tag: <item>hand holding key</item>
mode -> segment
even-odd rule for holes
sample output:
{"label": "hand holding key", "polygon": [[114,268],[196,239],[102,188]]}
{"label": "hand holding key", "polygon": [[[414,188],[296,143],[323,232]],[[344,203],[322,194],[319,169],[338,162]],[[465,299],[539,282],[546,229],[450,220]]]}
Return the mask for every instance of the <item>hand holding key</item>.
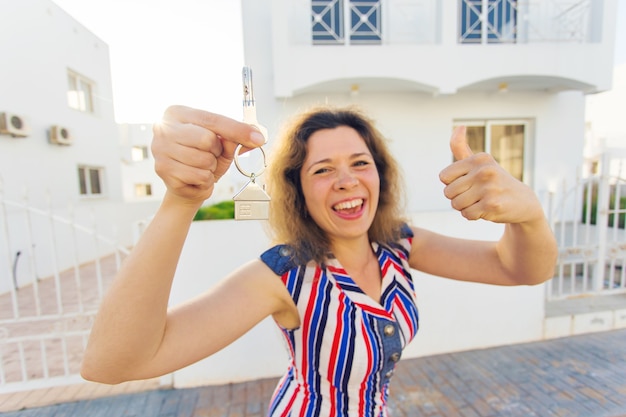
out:
{"label": "hand holding key", "polygon": [[156,124],[153,129],[153,140],[151,149],[155,160],[155,169],[166,185],[168,193],[198,206],[211,195],[214,185],[230,166],[234,158],[235,150],[240,144],[248,148],[255,148],[265,143],[265,139],[259,131],[247,124],[217,114],[182,106],[172,106],[167,109],[161,122]]}

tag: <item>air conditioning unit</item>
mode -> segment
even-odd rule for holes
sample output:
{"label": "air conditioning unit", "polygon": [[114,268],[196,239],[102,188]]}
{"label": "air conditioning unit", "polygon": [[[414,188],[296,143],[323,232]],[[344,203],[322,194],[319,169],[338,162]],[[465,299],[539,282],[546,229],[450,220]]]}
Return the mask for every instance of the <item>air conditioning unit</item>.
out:
{"label": "air conditioning unit", "polygon": [[27,137],[30,133],[30,128],[25,118],[19,115],[7,112],[2,112],[4,113],[0,113],[0,134],[10,135],[14,137]]}
{"label": "air conditioning unit", "polygon": [[56,125],[52,125],[49,132],[49,137],[50,143],[60,145],[71,145],[73,142],[73,138],[68,128],[62,126]]}

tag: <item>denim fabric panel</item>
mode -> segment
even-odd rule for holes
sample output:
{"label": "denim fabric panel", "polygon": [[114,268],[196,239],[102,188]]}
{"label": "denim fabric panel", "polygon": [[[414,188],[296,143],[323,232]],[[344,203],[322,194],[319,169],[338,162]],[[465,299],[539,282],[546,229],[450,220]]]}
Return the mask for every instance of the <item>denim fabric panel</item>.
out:
{"label": "denim fabric panel", "polygon": [[263,253],[260,257],[263,262],[278,275],[281,276],[288,271],[297,266],[293,258],[293,251],[291,247],[287,245],[276,245]]}
{"label": "denim fabric panel", "polygon": [[412,230],[408,224],[404,223],[402,227],[401,228],[401,238],[410,238],[414,237],[414,234]]}
{"label": "denim fabric panel", "polygon": [[[389,383],[390,380],[393,375],[395,366],[400,358],[402,351],[402,344],[400,332],[400,328],[396,322],[378,317],[376,320],[377,331],[382,341],[382,352],[384,364],[380,374],[382,376],[380,388]],[[389,331],[385,329],[393,328],[393,334],[389,334]]]}

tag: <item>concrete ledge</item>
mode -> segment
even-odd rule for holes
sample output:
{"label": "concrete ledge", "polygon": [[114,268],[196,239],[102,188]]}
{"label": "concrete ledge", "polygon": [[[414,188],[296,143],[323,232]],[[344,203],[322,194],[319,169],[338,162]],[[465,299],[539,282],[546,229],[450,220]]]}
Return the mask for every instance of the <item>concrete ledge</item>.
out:
{"label": "concrete ledge", "polygon": [[613,311],[604,311],[602,312],[593,312],[574,315],[572,318],[572,331],[573,335],[577,335],[601,331],[613,330],[613,318],[614,316]]}
{"label": "concrete ledge", "polygon": [[549,317],[544,320],[544,328],[543,339],[551,339],[570,336],[572,332],[572,320],[571,316],[560,316],[558,317]]}
{"label": "concrete ledge", "polygon": [[622,329],[626,328],[626,308],[624,309],[614,310],[614,328],[617,329]]}
{"label": "concrete ledge", "polygon": [[549,302],[546,306],[546,318],[544,319],[543,334],[544,340],[603,331],[617,330],[626,328],[626,293],[608,296],[592,296]]}

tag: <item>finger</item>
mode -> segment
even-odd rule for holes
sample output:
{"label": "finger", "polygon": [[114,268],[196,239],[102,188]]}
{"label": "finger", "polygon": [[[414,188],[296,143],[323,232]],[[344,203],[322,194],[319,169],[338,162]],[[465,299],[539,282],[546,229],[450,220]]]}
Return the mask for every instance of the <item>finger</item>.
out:
{"label": "finger", "polygon": [[479,203],[478,203],[461,210],[460,211],[461,215],[468,220],[478,220],[483,218],[483,213],[484,215],[483,209],[481,208]]}
{"label": "finger", "polygon": [[205,188],[212,185],[214,181],[214,176],[212,170],[193,167],[175,160],[166,158],[160,158],[155,161],[155,170],[168,186],[170,188],[180,188],[184,186],[191,186]]}
{"label": "finger", "polygon": [[222,142],[216,134],[209,130],[193,124],[166,124],[164,130],[167,135],[167,137],[174,138],[175,143],[202,151],[211,153],[218,156],[222,153]]}
{"label": "finger", "polygon": [[215,170],[215,174],[218,179],[228,170],[235,157],[235,152],[237,152],[239,156],[253,149],[245,146],[242,146],[238,149],[239,144],[223,140],[223,152],[217,160],[217,165]]}
{"label": "finger", "polygon": [[466,128],[465,126],[460,126],[455,129],[450,140],[450,148],[456,160],[462,160],[474,155],[467,141]]}
{"label": "finger", "polygon": [[453,181],[446,184],[443,191],[444,192],[444,196],[450,200],[452,200],[458,196],[469,191],[472,186],[472,180],[465,175],[464,175],[457,178]]}
{"label": "finger", "polygon": [[450,199],[452,207],[456,210],[462,212],[467,209],[478,204],[481,200],[480,196],[476,195],[471,189]]}
{"label": "finger", "polygon": [[[198,126],[188,124],[184,125],[179,124],[169,125],[164,123],[160,127],[153,141],[152,145],[153,155],[157,158],[169,158],[177,161],[185,165],[198,168],[211,170],[215,169],[216,159],[222,154],[222,148],[221,141],[217,138],[215,134]],[[166,138],[174,138],[174,140],[169,140]]]}
{"label": "finger", "polygon": [[257,129],[250,125],[224,116],[204,111],[183,106],[171,106],[166,111],[163,118],[164,121],[176,121],[180,123],[188,123],[199,126],[214,132],[225,140],[235,143],[254,148],[265,144],[265,138]]}

